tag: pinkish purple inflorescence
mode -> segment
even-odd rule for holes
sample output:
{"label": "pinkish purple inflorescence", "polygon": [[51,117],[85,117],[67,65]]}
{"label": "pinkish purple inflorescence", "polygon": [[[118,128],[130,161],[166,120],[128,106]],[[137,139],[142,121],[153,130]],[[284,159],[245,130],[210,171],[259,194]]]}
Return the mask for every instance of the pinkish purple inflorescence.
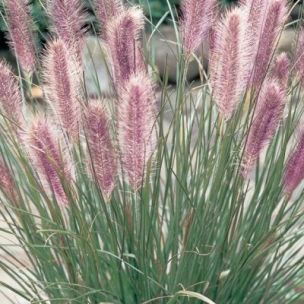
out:
{"label": "pinkish purple inflorescence", "polygon": [[0,162],[0,190],[5,196],[9,201],[11,203],[15,205],[17,205],[17,197],[16,189],[13,177],[11,172],[6,163],[1,159]]}
{"label": "pinkish purple inflorescence", "polygon": [[66,131],[70,139],[77,139],[79,134],[80,110],[81,95],[80,92],[80,75],[78,64],[78,62],[62,40],[56,40],[49,43],[44,62],[44,76],[47,84],[46,87],[46,95],[49,103],[52,107],[61,125],[62,129]]}
{"label": "pinkish purple inflorescence", "polygon": [[263,87],[258,99],[254,115],[253,121],[250,127],[249,132],[244,151],[242,163],[242,175],[246,177],[265,145],[271,140],[275,133],[282,118],[285,104],[283,91],[277,81],[271,80],[267,80],[263,85]]}
{"label": "pinkish purple inflorescence", "polygon": [[9,66],[2,61],[0,61],[0,106],[2,111],[2,115],[6,117],[11,124],[14,130],[21,126],[22,120],[22,111],[21,107],[22,99],[20,94],[19,87],[17,80],[14,75],[11,71]]}
{"label": "pinkish purple inflorescence", "polygon": [[155,116],[155,101],[153,85],[150,79],[143,73],[132,76],[128,82],[120,100],[118,123],[120,150],[122,154],[123,170],[127,177],[130,185],[135,191],[139,188],[143,182],[147,168],[147,163],[153,153],[155,141],[155,133],[154,126],[156,117]]}
{"label": "pinkish purple inflorescence", "polygon": [[284,52],[283,52],[276,57],[271,73],[271,77],[274,79],[278,80],[281,86],[285,89],[287,88],[289,73],[289,60],[288,55]]}
{"label": "pinkish purple inflorescence", "polygon": [[85,114],[85,129],[90,157],[91,171],[103,194],[107,198],[109,198],[113,190],[117,173],[116,153],[115,152],[110,138],[108,122],[106,112],[102,105],[99,103],[96,102],[89,104]]}
{"label": "pinkish purple inflorescence", "polygon": [[215,0],[182,0],[182,16],[181,25],[182,43],[186,56],[196,51],[201,44],[204,38],[206,38],[209,30],[216,2]]}
{"label": "pinkish purple inflorescence", "polygon": [[285,0],[270,0],[268,6],[266,14],[265,19],[260,36],[252,38],[259,41],[257,52],[255,57],[254,55],[254,66],[252,82],[253,86],[260,86],[265,78],[268,71],[272,56],[274,52],[276,42],[279,36],[280,30],[282,30],[287,14],[287,6]]}
{"label": "pinkish purple inflorescence", "polygon": [[211,68],[211,81],[213,92],[213,96],[221,114],[225,119],[229,119],[233,113],[246,87],[248,80],[249,72],[246,66],[248,66],[248,52],[246,41],[246,37],[244,34],[244,21],[242,9],[237,8],[227,13],[227,14],[216,30],[213,51],[211,55],[210,70]]}
{"label": "pinkish purple inflorescence", "polygon": [[302,87],[304,87],[304,27],[302,27],[299,33],[298,42],[297,41],[297,46],[294,58],[294,66],[296,71],[298,75],[299,80]]}
{"label": "pinkish purple inflorescence", "polygon": [[9,38],[11,47],[12,48],[19,63],[24,72],[31,74],[35,69],[36,58],[35,57],[35,50],[33,38],[32,27],[33,25],[31,21],[30,13],[28,7],[28,0],[4,0],[4,4],[6,13],[6,20],[8,27]]}
{"label": "pinkish purple inflorescence", "polygon": [[297,140],[297,144],[291,152],[287,161],[284,171],[283,180],[283,184],[284,192],[290,196],[304,178],[304,131],[303,126],[299,132]]}
{"label": "pinkish purple inflorescence", "polygon": [[46,188],[54,197],[61,206],[65,206],[69,203],[63,187],[63,181],[69,183],[71,178],[70,169],[62,152],[57,137],[52,132],[52,127],[43,117],[39,117],[32,122],[27,133],[27,143],[29,147],[30,156],[36,169],[41,181]]}
{"label": "pinkish purple inflorescence", "polygon": [[106,39],[107,31],[107,27],[110,21],[114,18],[121,14],[124,10],[124,8],[122,0],[93,0],[94,4],[95,12],[97,18],[99,22],[101,27],[100,32],[102,37]]}
{"label": "pinkish purple inflorescence", "polygon": [[113,76],[116,88],[122,88],[132,74],[139,72],[144,69],[143,59],[140,50],[140,44],[139,39],[141,30],[143,30],[144,22],[144,16],[141,9],[134,7],[126,10],[115,18],[108,26],[107,37],[107,46],[113,71]]}
{"label": "pinkish purple inflorescence", "polygon": [[76,50],[77,58],[81,59],[81,55],[84,43],[84,35],[86,30],[85,25],[86,19],[86,15],[81,0],[53,0],[49,2],[48,9],[53,26],[53,30],[58,37],[71,49]]}

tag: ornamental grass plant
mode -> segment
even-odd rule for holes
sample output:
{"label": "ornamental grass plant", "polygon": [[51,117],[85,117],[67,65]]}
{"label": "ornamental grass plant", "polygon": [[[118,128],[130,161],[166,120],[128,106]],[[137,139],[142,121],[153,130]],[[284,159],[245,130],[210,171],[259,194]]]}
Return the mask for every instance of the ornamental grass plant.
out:
{"label": "ornamental grass plant", "polygon": [[[36,47],[30,6],[26,0],[2,0],[5,8],[3,19],[7,23],[9,41],[18,63],[18,73],[14,73],[7,63],[0,61],[0,105],[1,109],[0,164],[1,216],[8,226],[0,231],[9,238],[16,238],[14,244],[1,243],[0,267],[16,284],[17,288],[2,279],[1,284],[29,303],[65,303],[102,304],[195,303],[220,304],[303,303],[304,281],[304,230],[303,225],[304,213],[304,127],[303,123],[304,49],[304,31],[300,25],[292,53],[279,53],[277,46],[283,30],[290,26],[288,17],[293,6],[285,0],[245,0],[229,10],[220,11],[216,0],[183,0],[179,20],[168,0],[168,8],[177,37],[177,44],[168,42],[176,51],[177,77],[176,90],[174,95],[165,76],[162,80],[151,62],[151,39],[144,34],[146,20],[140,7],[126,4],[119,0],[92,0],[93,10],[100,23],[96,31],[111,76],[112,96],[105,98],[100,91],[97,97],[87,94],[82,52],[88,34],[87,15],[81,0],[50,0],[42,2],[51,22],[49,39],[43,50]],[[200,82],[189,83],[186,76],[189,63],[195,60],[200,67]],[[31,91],[37,81],[43,92],[43,100],[48,106],[41,110],[36,108]],[[209,69],[204,71],[200,54],[201,43],[209,46]],[[17,246],[27,258],[26,262],[13,252]],[[158,31],[158,24],[151,33]]]}

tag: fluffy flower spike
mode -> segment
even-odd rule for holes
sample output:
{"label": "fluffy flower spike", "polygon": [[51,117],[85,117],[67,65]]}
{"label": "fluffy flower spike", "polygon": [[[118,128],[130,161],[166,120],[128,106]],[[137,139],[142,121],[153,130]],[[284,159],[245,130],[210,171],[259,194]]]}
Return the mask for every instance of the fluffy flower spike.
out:
{"label": "fluffy flower spike", "polygon": [[53,30],[58,37],[71,49],[75,50],[79,59],[81,59],[81,55],[84,43],[84,35],[86,30],[85,25],[86,19],[86,15],[84,12],[83,3],[79,0],[53,0],[49,2],[48,9],[49,13],[53,26]]}
{"label": "fluffy flower spike", "polygon": [[299,33],[299,35],[296,50],[294,58],[294,64],[301,86],[304,87],[304,27],[302,27]]}
{"label": "fluffy flower spike", "polygon": [[107,46],[113,70],[113,76],[116,87],[119,88],[123,87],[126,82],[133,73],[140,72],[143,68],[143,63],[140,50],[140,45],[139,41],[140,33],[143,29],[144,25],[144,18],[143,11],[135,6],[126,10],[118,16],[109,24],[107,34]]}
{"label": "fluffy flower spike", "polygon": [[283,180],[283,184],[284,192],[289,195],[294,191],[304,178],[304,130],[302,127],[298,134],[297,143],[293,150],[291,152],[288,158],[284,171]]}
{"label": "fluffy flower spike", "polygon": [[9,66],[2,61],[0,61],[0,106],[2,111],[2,115],[3,115],[11,122],[13,129],[17,130],[16,129],[21,126],[22,121],[22,106],[21,108],[22,99],[20,94],[19,87],[18,83],[15,77],[11,71]]}
{"label": "fluffy flower spike", "polygon": [[204,38],[206,38],[209,30],[212,18],[213,11],[216,4],[216,0],[182,0],[182,16],[181,25],[182,43],[186,56],[196,51],[201,44]]}
{"label": "fluffy flower spike", "polygon": [[260,36],[258,48],[255,63],[253,74],[253,78],[252,82],[254,86],[259,86],[263,81],[267,73],[274,50],[277,39],[278,39],[279,33],[283,26],[286,19],[287,13],[287,6],[285,0],[271,0],[268,7],[267,13],[265,17],[265,22]]}
{"label": "fluffy flower spike", "polygon": [[11,47],[14,52],[17,59],[21,67],[25,72],[30,74],[34,71],[35,67],[36,60],[35,55],[35,50],[33,38],[33,34],[31,30],[33,26],[31,20],[30,13],[28,7],[28,0],[4,0],[4,4],[6,13],[6,22],[7,20],[9,38]]}
{"label": "fluffy flower spike", "polygon": [[285,104],[284,99],[284,94],[277,81],[272,80],[268,80],[264,84],[258,99],[253,121],[250,127],[243,158],[242,165],[242,172],[243,176],[246,176],[254,164],[256,160],[267,143],[271,140],[275,133],[282,118]]}
{"label": "fluffy flower spike", "polygon": [[120,150],[122,154],[122,159],[124,172],[127,176],[130,184],[133,189],[136,190],[141,186],[145,176],[147,163],[152,154],[154,148],[155,140],[154,123],[155,125],[155,100],[153,86],[148,76],[143,73],[131,76],[121,97],[119,111],[119,134]]}
{"label": "fluffy flower spike", "polygon": [[249,52],[247,46],[248,46],[244,32],[244,23],[245,21],[242,9],[237,8],[227,13],[227,14],[216,30],[213,51],[210,64],[211,70],[211,82],[213,90],[213,97],[218,106],[220,112],[225,119],[229,119],[233,113],[241,96],[245,89],[249,78],[249,72],[246,68],[248,65],[248,57]]}
{"label": "fluffy flower spike", "polygon": [[99,22],[101,27],[100,32],[101,32],[101,36],[106,39],[106,34],[107,30],[106,30],[110,21],[115,17],[116,17],[122,13],[124,9],[122,0],[94,0],[94,4],[95,12],[97,18]]}
{"label": "fluffy flower spike", "polygon": [[47,53],[44,59],[45,72],[44,77],[46,81],[46,93],[47,99],[59,121],[62,129],[66,131],[70,139],[77,139],[79,134],[80,108],[81,95],[79,91],[80,89],[80,69],[77,64],[78,61],[75,58],[62,40],[57,40],[50,42],[47,49]]}
{"label": "fluffy flower spike", "polygon": [[71,180],[70,169],[67,163],[60,148],[60,146],[57,137],[51,132],[52,128],[44,118],[39,117],[32,122],[27,134],[27,143],[29,147],[30,156],[36,169],[41,181],[46,188],[56,199],[60,206],[65,206],[69,203],[63,187],[63,180],[67,182]]}
{"label": "fluffy flower spike", "polygon": [[273,68],[272,69],[272,75],[271,73],[272,78],[273,78],[279,81],[280,85],[285,89],[287,88],[289,73],[289,60],[288,55],[284,52],[283,52],[276,57]]}
{"label": "fluffy flower spike", "polygon": [[3,160],[0,160],[0,190],[5,196],[9,201],[11,203],[15,205],[17,205],[18,204],[17,195],[16,189],[13,177],[10,170],[6,164]]}
{"label": "fluffy flower spike", "polygon": [[117,172],[116,156],[114,151],[109,132],[108,123],[105,109],[103,107],[100,102],[96,102],[89,104],[85,114],[85,125],[87,142],[90,155],[91,171],[102,192],[107,199],[110,196],[115,185],[115,180]]}

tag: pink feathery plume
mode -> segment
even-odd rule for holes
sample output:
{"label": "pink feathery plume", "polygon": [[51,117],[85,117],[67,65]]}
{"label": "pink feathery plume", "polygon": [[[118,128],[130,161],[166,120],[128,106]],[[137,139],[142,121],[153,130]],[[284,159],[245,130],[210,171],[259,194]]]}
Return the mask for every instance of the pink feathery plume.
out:
{"label": "pink feathery plume", "polygon": [[79,0],[53,0],[49,2],[48,9],[53,26],[53,30],[58,37],[71,49],[76,50],[77,58],[81,59],[81,56],[84,44],[84,37],[86,30],[85,24],[86,20],[86,16],[82,2]]}
{"label": "pink feathery plume", "polygon": [[35,49],[32,30],[33,24],[32,24],[27,0],[4,0],[4,4],[6,13],[6,21],[8,26],[8,30],[10,45],[22,69],[27,73],[32,73],[35,69],[36,58],[35,57]]}
{"label": "pink feathery plume", "polygon": [[0,61],[0,106],[2,110],[2,115],[6,117],[11,124],[14,130],[21,126],[23,120],[22,117],[22,106],[21,108],[22,100],[21,95],[19,90],[19,86],[17,80],[14,75],[11,71],[10,67],[2,61]]}
{"label": "pink feathery plume", "polygon": [[255,86],[259,86],[262,82],[267,74],[268,70],[274,50],[279,34],[282,29],[286,19],[287,13],[287,6],[285,0],[271,0],[268,7],[262,31],[260,36],[258,48],[255,60],[252,83]]}
{"label": "pink feathery plume", "polygon": [[85,124],[86,136],[91,162],[91,167],[93,175],[101,190],[105,197],[109,198],[115,185],[115,180],[117,173],[116,153],[115,153],[110,136],[109,131],[108,121],[105,109],[103,107],[100,103],[95,102],[88,105],[85,115]]}
{"label": "pink feathery plume", "polygon": [[283,52],[276,57],[271,73],[271,77],[274,79],[278,80],[282,88],[286,89],[287,87],[289,75],[289,59],[287,53]]}
{"label": "pink feathery plume", "polygon": [[248,64],[248,50],[246,40],[246,35],[244,35],[244,21],[242,9],[236,8],[227,13],[227,14],[217,28],[215,33],[214,44],[210,58],[210,74],[214,100],[218,106],[220,114],[226,119],[229,119],[233,113],[246,87],[249,76],[248,70],[245,68]]}
{"label": "pink feathery plume", "polygon": [[300,83],[301,86],[304,87],[304,27],[302,27],[299,33],[297,44],[296,51],[294,55],[294,67],[298,76]]}
{"label": "pink feathery plume", "polygon": [[213,12],[216,4],[216,0],[182,0],[182,14],[181,25],[182,43],[186,56],[196,51],[201,44],[205,37],[206,39],[209,30],[212,19]]}
{"label": "pink feathery plume", "polygon": [[61,39],[50,42],[47,48],[47,53],[44,59],[44,76],[46,83],[46,92],[47,100],[54,110],[55,114],[57,117],[63,130],[68,134],[69,138],[73,140],[78,138],[79,133],[80,111],[80,103],[81,99],[80,88],[80,75],[78,62],[62,40]]}
{"label": "pink feathery plume", "polygon": [[70,170],[61,150],[57,136],[51,131],[52,127],[43,117],[39,117],[32,122],[27,133],[30,156],[36,169],[41,181],[46,188],[56,199],[60,206],[67,206],[68,200],[63,186],[63,182],[67,183],[71,180]]}
{"label": "pink feathery plume", "polygon": [[0,190],[9,201],[11,203],[15,205],[17,205],[18,200],[17,199],[16,185],[15,184],[10,170],[3,160],[0,160]]}
{"label": "pink feathery plume", "polygon": [[258,99],[253,121],[250,127],[249,132],[244,151],[242,163],[242,175],[245,177],[249,172],[262,150],[274,135],[282,118],[285,104],[284,98],[284,94],[278,82],[273,80],[267,80],[263,85],[263,87]]}
{"label": "pink feathery plume", "polygon": [[283,179],[283,186],[285,194],[291,195],[292,193],[297,187],[304,178],[304,130],[302,127],[297,138],[297,144],[291,152],[289,156],[284,170]]}
{"label": "pink feathery plume", "polygon": [[117,88],[122,88],[131,75],[144,69],[143,59],[140,50],[140,43],[139,41],[140,33],[144,26],[144,18],[143,11],[136,7],[131,7],[123,12],[110,22],[107,33],[107,47],[113,71],[113,76],[115,84]]}
{"label": "pink feathery plume", "polygon": [[145,176],[147,163],[153,153],[155,141],[155,133],[154,126],[156,118],[155,117],[155,101],[153,85],[151,81],[146,74],[140,73],[136,75],[132,75],[125,88],[121,97],[118,116],[118,123],[120,150],[122,154],[123,171],[127,175],[129,183],[134,190],[137,190],[141,185]]}
{"label": "pink feathery plume", "polygon": [[110,21],[114,18],[120,15],[124,10],[124,8],[122,0],[93,0],[94,4],[95,12],[97,18],[100,24],[100,32],[102,37],[106,39],[107,31],[107,27]]}

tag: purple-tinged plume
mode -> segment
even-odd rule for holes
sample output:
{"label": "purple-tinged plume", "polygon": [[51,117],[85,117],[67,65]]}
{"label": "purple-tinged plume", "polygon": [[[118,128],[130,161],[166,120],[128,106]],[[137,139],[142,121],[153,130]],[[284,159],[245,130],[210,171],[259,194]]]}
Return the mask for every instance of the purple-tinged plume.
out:
{"label": "purple-tinged plume", "polygon": [[303,126],[297,136],[297,144],[291,152],[289,156],[284,170],[283,181],[283,186],[285,194],[291,195],[292,193],[297,187],[304,178],[304,131]]}
{"label": "purple-tinged plume", "polygon": [[271,73],[271,77],[274,79],[278,80],[281,86],[285,89],[287,88],[289,73],[289,60],[288,55],[284,52],[283,52],[276,57]]}
{"label": "purple-tinged plume", "polygon": [[32,122],[27,133],[27,144],[29,147],[29,153],[34,165],[34,169],[36,169],[41,181],[49,193],[55,197],[60,206],[66,206],[68,203],[68,199],[64,190],[63,183],[69,184],[71,178],[70,169],[61,149],[57,136],[51,131],[53,127],[43,118],[39,117]]}
{"label": "purple-tinged plume", "polygon": [[44,76],[46,83],[46,93],[47,99],[52,108],[53,108],[63,130],[65,130],[71,140],[77,139],[79,134],[80,110],[81,95],[80,92],[80,69],[77,64],[78,62],[62,40],[56,40],[49,43],[44,61]]}
{"label": "purple-tinged plume", "polygon": [[11,203],[15,205],[19,204],[18,203],[17,197],[16,186],[13,179],[11,171],[3,160],[0,160],[0,190],[9,201]]}
{"label": "purple-tinged plume", "polygon": [[242,163],[242,175],[245,177],[249,172],[262,150],[272,138],[274,135],[282,118],[285,104],[284,98],[284,94],[277,81],[271,80],[267,80],[263,85],[263,87],[258,99],[252,123],[250,127],[249,132],[244,151]]}
{"label": "purple-tinged plume", "polygon": [[17,80],[11,71],[10,67],[2,61],[0,61],[0,106],[2,111],[2,115],[6,117],[11,124],[13,129],[17,131],[17,128],[21,126],[22,121],[22,106],[21,108],[22,99],[20,94],[19,87]]}
{"label": "purple-tinged plume", "polygon": [[265,18],[265,20],[259,40],[258,48],[255,60],[252,83],[255,86],[260,86],[265,78],[268,71],[272,56],[273,55],[277,40],[285,22],[287,14],[287,6],[285,0],[271,0],[268,6],[267,12]]}
{"label": "purple-tinged plume", "polygon": [[213,12],[216,4],[216,0],[182,0],[182,14],[181,25],[182,43],[186,56],[196,51],[201,44],[204,38],[206,38],[209,30],[212,19]]}
{"label": "purple-tinged plume", "polygon": [[130,185],[136,191],[141,185],[144,179],[147,168],[147,163],[153,153],[155,141],[155,133],[154,126],[156,117],[155,116],[155,101],[153,85],[151,81],[146,74],[142,73],[132,76],[128,82],[124,91],[121,97],[118,116],[118,123],[120,150],[122,154],[123,170],[127,177]]}
{"label": "purple-tinged plume", "polygon": [[109,198],[113,190],[117,173],[116,153],[115,153],[110,136],[107,116],[105,110],[101,104],[96,102],[88,105],[85,115],[85,129],[90,157],[91,171],[102,192],[106,198]]}
{"label": "purple-tinged plume", "polygon": [[4,0],[4,4],[6,13],[6,21],[8,26],[8,30],[10,45],[23,71],[30,74],[35,70],[35,64],[36,60],[35,55],[35,50],[32,30],[33,24],[32,24],[29,10],[28,5],[28,0]]}
{"label": "purple-tinged plume", "polygon": [[225,119],[229,119],[233,113],[247,85],[249,74],[246,68],[248,64],[247,60],[248,56],[248,51],[246,41],[246,37],[244,34],[244,23],[243,12],[238,7],[228,13],[219,25],[215,33],[215,39],[213,51],[210,57],[210,73],[214,99],[218,107],[221,114]]}
{"label": "purple-tinged plume", "polygon": [[303,88],[304,86],[304,27],[302,27],[299,33],[299,35],[297,43],[296,51],[294,55],[294,62],[293,64],[300,82],[300,84]]}
{"label": "purple-tinged plume", "polygon": [[131,7],[120,14],[109,24],[107,34],[107,46],[113,71],[113,77],[117,89],[123,88],[126,82],[132,74],[139,72],[144,69],[143,59],[140,50],[140,44],[139,39],[141,30],[143,30],[144,22],[144,18],[143,11],[136,7]]}
{"label": "purple-tinged plume", "polygon": [[85,14],[82,2],[79,0],[53,0],[49,2],[48,9],[53,26],[53,30],[58,37],[71,49],[76,50],[77,58],[81,59],[81,56],[84,44],[84,37],[86,29],[85,25],[86,19],[86,14]]}
{"label": "purple-tinged plume", "polygon": [[124,10],[124,8],[122,0],[93,0],[94,4],[95,12],[97,18],[100,24],[100,32],[102,37],[106,39],[107,32],[107,28],[110,21],[114,18],[120,15]]}

